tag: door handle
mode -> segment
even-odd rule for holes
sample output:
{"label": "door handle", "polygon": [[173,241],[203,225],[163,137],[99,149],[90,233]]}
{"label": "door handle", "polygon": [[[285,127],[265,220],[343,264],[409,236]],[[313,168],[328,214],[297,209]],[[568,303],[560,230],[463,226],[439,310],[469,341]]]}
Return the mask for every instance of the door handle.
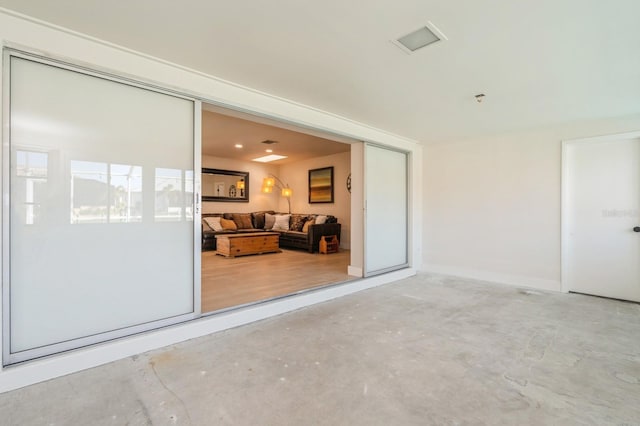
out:
{"label": "door handle", "polygon": [[637,226],[633,228],[633,231],[636,232],[640,232],[640,226]]}

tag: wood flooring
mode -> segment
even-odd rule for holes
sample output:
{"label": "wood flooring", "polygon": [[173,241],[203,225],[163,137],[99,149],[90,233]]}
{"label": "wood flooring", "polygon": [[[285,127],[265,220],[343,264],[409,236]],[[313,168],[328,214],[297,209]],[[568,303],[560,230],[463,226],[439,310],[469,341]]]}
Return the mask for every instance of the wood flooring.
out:
{"label": "wood flooring", "polygon": [[295,293],[300,291],[354,279],[356,278],[346,275],[351,253],[346,249],[333,254],[311,254],[305,251],[283,249],[281,253],[276,253],[228,258],[217,255],[215,251],[202,251],[202,283],[201,296],[203,313],[214,311]]}

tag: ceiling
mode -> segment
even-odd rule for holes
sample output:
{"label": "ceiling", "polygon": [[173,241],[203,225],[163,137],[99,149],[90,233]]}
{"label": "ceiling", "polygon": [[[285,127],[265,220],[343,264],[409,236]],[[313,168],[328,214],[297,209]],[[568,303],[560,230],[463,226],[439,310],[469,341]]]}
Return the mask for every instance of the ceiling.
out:
{"label": "ceiling", "polygon": [[[639,0],[457,0],[326,0],[322,2],[283,0],[240,2],[213,0],[135,0],[108,2],[100,0],[0,0],[1,6],[227,80],[282,97],[423,142],[445,142],[560,123],[640,114],[640,7]],[[389,42],[424,25],[430,20],[448,39],[408,55]],[[481,92],[487,96],[481,104],[473,96]]]}
{"label": "ceiling", "polygon": [[[269,163],[279,165],[291,163],[310,158],[326,156],[342,152],[350,151],[350,145],[308,134],[263,123],[256,122],[259,118],[248,120],[234,115],[245,115],[205,105],[202,120],[202,154],[247,161],[270,154],[264,150],[271,149],[273,154],[287,155],[287,159],[282,159]],[[266,140],[278,142],[268,145],[261,143]],[[235,144],[240,144],[243,148],[236,148]]]}

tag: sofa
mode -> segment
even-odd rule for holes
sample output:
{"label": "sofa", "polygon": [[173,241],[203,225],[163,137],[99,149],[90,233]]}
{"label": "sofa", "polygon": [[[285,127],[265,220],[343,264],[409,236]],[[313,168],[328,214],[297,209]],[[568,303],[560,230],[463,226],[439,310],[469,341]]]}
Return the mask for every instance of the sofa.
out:
{"label": "sofa", "polygon": [[336,217],[329,215],[305,214],[293,214],[277,213],[273,211],[262,211],[250,213],[202,213],[202,250],[216,250],[216,235],[228,234],[264,232],[279,232],[279,244],[280,248],[303,249],[310,253],[317,252],[319,248],[319,243],[322,236],[336,235],[340,240],[341,234],[341,226]]}

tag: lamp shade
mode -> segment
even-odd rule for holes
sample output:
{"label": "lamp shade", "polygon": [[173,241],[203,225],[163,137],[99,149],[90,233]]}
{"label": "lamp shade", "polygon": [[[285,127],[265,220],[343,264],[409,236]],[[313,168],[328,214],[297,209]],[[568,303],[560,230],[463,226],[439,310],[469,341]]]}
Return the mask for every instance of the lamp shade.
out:
{"label": "lamp shade", "polygon": [[240,180],[236,183],[236,187],[239,189],[243,189],[241,190],[245,189],[245,184],[244,180]]}
{"label": "lamp shade", "polygon": [[273,186],[269,186],[263,185],[261,189],[261,192],[264,193],[272,193],[273,189]]}
{"label": "lamp shade", "polygon": [[267,177],[263,179],[263,185],[269,187],[273,187],[275,184],[275,179],[271,177]]}
{"label": "lamp shade", "polygon": [[287,197],[291,197],[292,195],[292,189],[290,188],[282,188],[282,196]]}

